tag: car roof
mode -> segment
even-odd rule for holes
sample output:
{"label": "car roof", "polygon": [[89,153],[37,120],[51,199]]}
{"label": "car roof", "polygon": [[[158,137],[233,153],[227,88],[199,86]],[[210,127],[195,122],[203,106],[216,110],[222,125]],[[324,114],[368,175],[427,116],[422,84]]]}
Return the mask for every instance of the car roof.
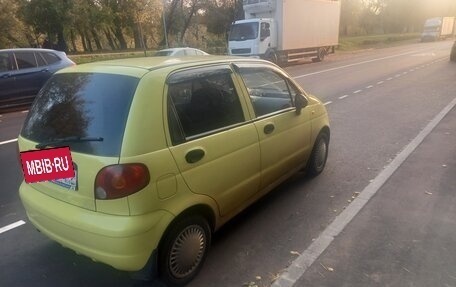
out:
{"label": "car roof", "polygon": [[9,49],[0,49],[0,52],[10,52],[27,51],[44,52],[65,53],[63,51],[59,51],[50,49],[36,48],[11,48]]}
{"label": "car roof", "polygon": [[175,48],[169,48],[158,50],[161,51],[174,51],[181,50],[190,49],[194,49],[198,50],[199,49],[188,47],[177,47]]}
{"label": "car roof", "polygon": [[270,63],[263,60],[243,57],[223,56],[218,56],[210,55],[208,56],[193,56],[171,57],[149,57],[131,58],[119,59],[95,62],[74,66],[60,71],[57,73],[72,72],[102,72],[120,74],[124,74],[139,77],[150,71],[168,68],[173,69],[191,67],[197,65],[208,65],[221,63],[242,62]]}

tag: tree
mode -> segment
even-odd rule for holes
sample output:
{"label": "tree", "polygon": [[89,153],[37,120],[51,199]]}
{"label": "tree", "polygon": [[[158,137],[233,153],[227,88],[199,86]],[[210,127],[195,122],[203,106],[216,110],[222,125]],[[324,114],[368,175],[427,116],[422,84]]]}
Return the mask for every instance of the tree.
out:
{"label": "tree", "polygon": [[17,15],[19,10],[19,5],[17,1],[5,0],[0,0],[0,49],[5,48],[10,48],[18,46],[20,47],[22,46],[33,45],[33,37],[27,38],[26,35],[30,35],[25,26],[21,20]]}
{"label": "tree", "polygon": [[31,0],[22,2],[23,3],[22,12],[24,22],[32,27],[36,32],[46,34],[48,38],[47,39],[53,48],[64,51],[68,50],[65,38],[64,28],[69,20],[68,13],[71,9],[73,2],[69,0]]}

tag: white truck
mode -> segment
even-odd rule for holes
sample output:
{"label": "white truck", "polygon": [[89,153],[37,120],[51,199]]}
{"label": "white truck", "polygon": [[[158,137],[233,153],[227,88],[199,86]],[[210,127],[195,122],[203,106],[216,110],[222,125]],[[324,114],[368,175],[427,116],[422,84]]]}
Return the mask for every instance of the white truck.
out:
{"label": "white truck", "polygon": [[455,17],[437,17],[431,18],[426,20],[424,25],[423,32],[421,36],[421,41],[434,41],[451,37],[456,33],[455,21]]}
{"label": "white truck", "polygon": [[243,6],[245,14],[245,20],[234,21],[230,30],[228,47],[230,55],[257,57],[269,60],[278,64],[295,62],[307,57],[311,57],[313,61],[322,61],[327,53],[334,53],[334,47],[338,45],[340,14],[341,5],[340,0],[243,0]]}

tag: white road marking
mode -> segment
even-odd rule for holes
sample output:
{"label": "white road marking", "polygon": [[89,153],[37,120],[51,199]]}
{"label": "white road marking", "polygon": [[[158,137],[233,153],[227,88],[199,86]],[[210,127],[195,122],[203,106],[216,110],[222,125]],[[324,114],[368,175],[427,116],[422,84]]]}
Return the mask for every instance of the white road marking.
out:
{"label": "white road marking", "polygon": [[0,228],[0,234],[15,228],[25,224],[26,222],[22,220],[20,220],[16,222],[8,225],[4,227]]}
{"label": "white road marking", "polygon": [[315,72],[302,75],[299,75],[292,78],[296,79],[314,75],[328,72],[346,68],[364,64],[394,58],[412,54],[419,52],[417,51],[412,51],[410,52],[404,53],[385,57],[379,58],[374,59],[360,62],[346,65],[332,68]]}
{"label": "white road marking", "polygon": [[342,95],[344,96],[340,96],[339,99],[343,99],[348,97],[350,95]]}
{"label": "white road marking", "polygon": [[330,104],[334,102],[331,101],[326,102],[324,104],[325,106]]}
{"label": "white road marking", "polygon": [[377,85],[380,85],[384,83],[384,81],[381,81],[377,82]]}
{"label": "white road marking", "polygon": [[401,74],[404,75],[408,74],[408,72],[406,71]]}
{"label": "white road marking", "polygon": [[393,79],[394,78],[390,77],[385,80],[389,81]]}
{"label": "white road marking", "polygon": [[400,74],[396,74],[394,77],[397,78],[402,76]]}
{"label": "white road marking", "polygon": [[456,105],[456,98],[454,98],[405,148],[379,173],[375,179],[371,181],[343,212],[340,213],[334,220],[310,245],[307,249],[302,252],[280,276],[271,286],[274,287],[292,287],[302,277],[304,273],[320,256],[330,245],[332,242],[344,229],[393,174],[421,143],[434,129],[440,122]]}
{"label": "white road marking", "polygon": [[370,85],[365,88],[367,89],[373,88],[373,85]]}
{"label": "white road marking", "polygon": [[8,144],[9,143],[15,142],[19,139],[16,138],[16,139],[7,140],[7,141],[0,142],[0,145]]}
{"label": "white road marking", "polygon": [[357,90],[353,92],[353,94],[357,94],[363,91],[361,90]]}
{"label": "white road marking", "polygon": [[410,69],[409,72],[414,72],[416,70],[414,69]]}

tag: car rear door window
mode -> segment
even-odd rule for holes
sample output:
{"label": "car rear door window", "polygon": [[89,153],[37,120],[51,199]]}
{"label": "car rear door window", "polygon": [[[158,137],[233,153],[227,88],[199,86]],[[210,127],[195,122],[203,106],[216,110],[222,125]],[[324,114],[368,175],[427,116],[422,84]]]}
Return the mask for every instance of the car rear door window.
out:
{"label": "car rear door window", "polygon": [[16,52],[14,53],[15,55],[16,61],[19,69],[33,68],[37,67],[37,62],[35,56],[33,52]]}
{"label": "car rear door window", "polygon": [[42,53],[36,52],[35,55],[37,60],[38,66],[46,66],[47,64],[42,55]]}
{"label": "car rear door window", "polygon": [[234,86],[231,74],[231,70],[227,67],[220,67],[216,68],[206,68],[194,69],[175,73],[168,78],[168,116],[171,136],[174,145],[203,135],[241,123],[245,120],[239,97]]}

